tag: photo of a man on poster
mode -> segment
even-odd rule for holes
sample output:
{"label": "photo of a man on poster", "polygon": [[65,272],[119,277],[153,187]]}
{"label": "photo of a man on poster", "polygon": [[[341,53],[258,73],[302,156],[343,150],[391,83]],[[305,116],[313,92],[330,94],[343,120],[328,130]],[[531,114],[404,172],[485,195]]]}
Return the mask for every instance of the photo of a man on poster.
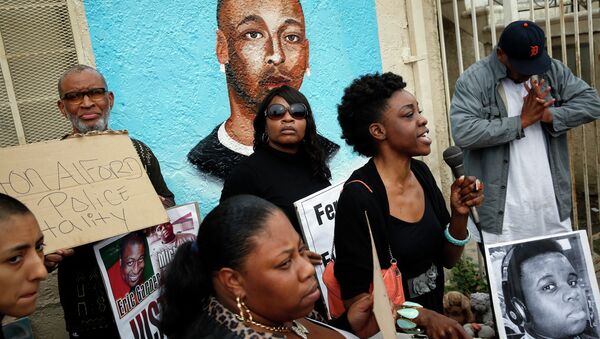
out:
{"label": "photo of a man on poster", "polygon": [[[151,243],[151,254],[155,267],[162,273],[164,273],[168,264],[172,259],[176,252],[179,246],[186,242],[195,241],[196,237],[192,213],[190,212],[174,221],[165,223],[157,226],[154,229],[154,237],[151,238],[158,238]],[[178,232],[174,231],[177,227]]]}
{"label": "photo of a man on poster", "polygon": [[500,280],[495,279],[499,293],[491,293],[498,296],[494,303],[500,306],[501,312],[496,312],[496,318],[501,317],[497,324],[503,324],[503,330],[507,338],[579,338],[599,338],[597,300],[598,289],[593,269],[590,272],[591,257],[584,232],[573,232],[556,236],[511,244],[501,244],[488,248],[493,267],[497,267],[501,273]]}
{"label": "photo of a man on poster", "polygon": [[138,298],[135,290],[136,286],[143,284],[145,280],[154,275],[153,268],[149,261],[149,254],[147,248],[146,236],[143,231],[137,231],[125,235],[110,246],[105,247],[103,251],[107,259],[105,263],[111,262],[108,258],[113,256],[118,248],[118,259],[109,267],[107,267],[107,272],[111,285],[112,292],[115,300],[123,299],[129,297],[133,303],[137,304],[142,301]]}

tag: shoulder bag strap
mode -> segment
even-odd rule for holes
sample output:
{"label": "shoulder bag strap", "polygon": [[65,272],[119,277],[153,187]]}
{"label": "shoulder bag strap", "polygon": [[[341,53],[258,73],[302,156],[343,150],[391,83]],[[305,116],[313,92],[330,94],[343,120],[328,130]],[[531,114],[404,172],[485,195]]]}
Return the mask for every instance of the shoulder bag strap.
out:
{"label": "shoulder bag strap", "polygon": [[[356,179],[348,182],[344,185],[347,185],[351,183],[359,183],[363,185],[371,193],[373,193],[373,191],[364,181]],[[390,257],[390,263],[394,263],[398,261],[394,258],[389,241],[388,244],[388,249]],[[333,252],[335,245],[335,243],[333,243],[332,251],[332,255],[333,257]]]}

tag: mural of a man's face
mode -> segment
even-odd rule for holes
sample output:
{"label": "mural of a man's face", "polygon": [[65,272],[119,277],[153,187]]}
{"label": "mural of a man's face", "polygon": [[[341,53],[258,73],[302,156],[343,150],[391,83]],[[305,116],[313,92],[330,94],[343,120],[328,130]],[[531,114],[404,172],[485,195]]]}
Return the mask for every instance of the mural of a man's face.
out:
{"label": "mural of a man's face", "polygon": [[122,255],[120,265],[121,278],[130,288],[142,283],[145,263],[144,259],[145,251],[145,245],[135,242],[127,243]]}
{"label": "mural of a man's face", "polygon": [[299,89],[302,83],[305,71],[308,66],[308,41],[305,35],[305,24],[301,4],[296,0],[249,0],[241,2],[225,0],[221,3],[219,14],[219,29],[217,33],[217,55],[219,62],[226,65],[227,81],[230,87],[246,106],[255,107],[270,89],[284,85]]}

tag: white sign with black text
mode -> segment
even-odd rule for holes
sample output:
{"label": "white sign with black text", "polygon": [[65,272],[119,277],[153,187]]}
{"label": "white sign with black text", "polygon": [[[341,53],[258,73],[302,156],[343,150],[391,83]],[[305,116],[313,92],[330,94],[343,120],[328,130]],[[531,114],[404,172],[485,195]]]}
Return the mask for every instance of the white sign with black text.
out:
{"label": "white sign with black text", "polygon": [[331,259],[334,235],[335,217],[338,199],[342,190],[344,182],[339,183],[328,187],[309,196],[299,200],[294,203],[300,224],[309,249],[321,255],[324,264],[315,267],[323,298],[329,310],[326,285],[323,282],[322,277],[325,266]]}

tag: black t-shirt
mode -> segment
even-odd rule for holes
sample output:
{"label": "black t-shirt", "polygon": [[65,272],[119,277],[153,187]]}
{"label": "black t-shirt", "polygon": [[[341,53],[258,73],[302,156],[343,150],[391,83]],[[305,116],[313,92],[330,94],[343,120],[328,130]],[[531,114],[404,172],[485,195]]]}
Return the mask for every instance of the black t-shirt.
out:
{"label": "black t-shirt", "polygon": [[[66,327],[68,332],[77,332],[80,336],[84,333],[89,333],[109,336],[118,335],[110,304],[93,251],[93,244],[87,244],[74,248],[73,256],[65,257],[58,267],[58,285],[61,304],[64,311]],[[131,139],[137,153],[157,194],[167,199],[167,205],[174,205],[174,195],[167,187],[160,170],[159,162],[147,145],[135,139]]]}
{"label": "black t-shirt", "polygon": [[251,194],[262,198],[280,207],[285,213],[298,233],[302,234],[293,203],[298,200],[325,188],[330,185],[328,180],[318,178],[313,175],[308,156],[302,152],[291,154],[282,152],[269,147],[261,147],[237,166],[225,182],[220,199],[222,201],[232,196],[242,194]]}

